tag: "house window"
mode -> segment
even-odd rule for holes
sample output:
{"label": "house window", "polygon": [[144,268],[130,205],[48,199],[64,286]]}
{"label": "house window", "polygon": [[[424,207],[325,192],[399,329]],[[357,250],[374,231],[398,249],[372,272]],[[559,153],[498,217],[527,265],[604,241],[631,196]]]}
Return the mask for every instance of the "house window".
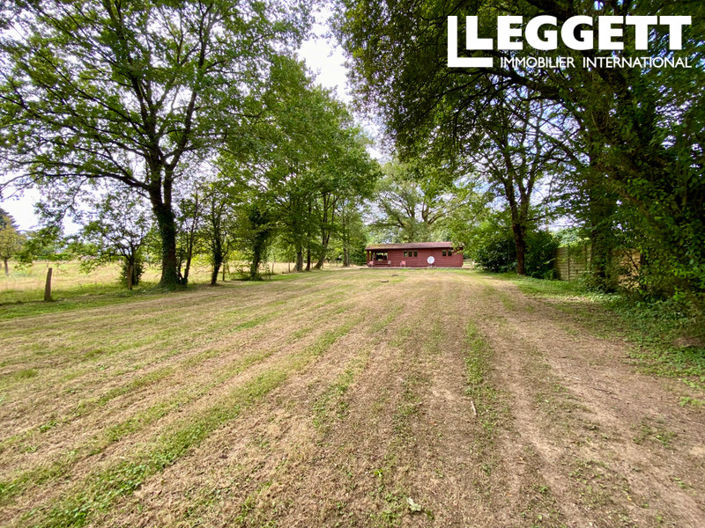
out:
{"label": "house window", "polygon": [[387,253],[385,252],[383,253],[376,253],[375,255],[375,259],[376,261],[380,261],[387,260]]}
{"label": "house window", "polygon": [[413,254],[414,257],[417,257],[418,256],[418,252],[416,251],[414,251]]}
{"label": "house window", "polygon": [[442,256],[445,257],[446,255],[446,250],[442,250]]}

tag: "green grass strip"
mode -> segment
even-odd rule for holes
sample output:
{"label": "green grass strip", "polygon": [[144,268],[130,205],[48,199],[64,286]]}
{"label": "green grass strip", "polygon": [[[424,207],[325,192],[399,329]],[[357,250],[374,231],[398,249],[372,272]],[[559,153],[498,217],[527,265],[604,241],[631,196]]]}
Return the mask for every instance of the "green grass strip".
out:
{"label": "green grass strip", "polygon": [[[174,425],[172,429],[158,437],[149,448],[137,453],[129,459],[112,465],[89,476],[83,485],[56,501],[45,514],[43,518],[32,525],[38,528],[63,528],[84,526],[93,514],[107,511],[118,498],[131,494],[142,485],[147,478],[160,472],[173,464],[188,451],[200,445],[211,433],[224,424],[233,420],[281,384],[293,373],[299,371],[330,348],[337,339],[348,332],[364,318],[360,316],[324,334],[314,343],[300,352],[288,357],[278,366],[264,372],[242,386],[236,388],[224,399],[198,415]],[[25,521],[30,521],[32,517],[43,512],[35,508],[25,516]]]}
{"label": "green grass strip", "polygon": [[200,387],[196,390],[182,390],[169,400],[159,402],[121,422],[111,426],[103,431],[101,436],[90,441],[83,445],[73,448],[59,460],[47,465],[26,471],[9,481],[0,481],[0,505],[4,505],[13,497],[21,493],[30,485],[39,485],[61,476],[83,457],[98,454],[112,444],[119,441],[127,436],[145,428],[176,409],[182,407],[199,398],[215,387],[242,372],[248,367],[271,356],[272,351],[252,353],[236,361],[224,370],[209,383]]}
{"label": "green grass strip", "polygon": [[486,440],[491,440],[495,426],[499,418],[498,407],[498,394],[489,382],[488,378],[493,352],[488,342],[479,332],[474,322],[469,321],[466,330],[466,342],[467,346],[465,359],[467,382],[466,395],[471,398],[479,419],[487,436]]}

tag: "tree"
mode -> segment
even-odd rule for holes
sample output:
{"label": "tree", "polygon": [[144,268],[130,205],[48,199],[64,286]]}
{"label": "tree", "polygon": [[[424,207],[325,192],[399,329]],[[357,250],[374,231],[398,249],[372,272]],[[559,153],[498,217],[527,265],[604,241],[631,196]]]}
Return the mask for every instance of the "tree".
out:
{"label": "tree", "polygon": [[129,289],[139,284],[143,270],[143,246],[152,227],[148,207],[144,198],[134,192],[127,195],[113,188],[101,196],[93,199],[91,211],[86,214],[88,221],[76,238],[80,243],[80,250],[84,255],[83,266],[89,269],[106,262],[110,262],[117,257],[122,260],[121,278]]}
{"label": "tree", "polygon": [[378,184],[377,203],[381,212],[381,216],[376,223],[376,227],[390,230],[394,241],[407,242],[428,240],[432,238],[432,231],[435,223],[445,215],[447,209],[442,197],[442,189],[430,178],[415,173],[411,165],[401,163],[397,161],[393,161],[386,164],[383,169],[385,176]]}
{"label": "tree", "polygon": [[342,252],[342,263],[344,267],[349,267],[352,263],[361,264],[365,264],[365,258],[364,247],[367,241],[367,234],[360,210],[352,200],[344,197],[340,202],[339,209],[340,228],[336,234],[336,237],[340,244],[340,248]]}
{"label": "tree", "polygon": [[24,238],[18,230],[13,218],[8,214],[4,210],[0,209],[0,257],[3,260],[5,275],[9,275],[9,270],[8,261],[19,253],[22,248]]}
{"label": "tree", "polygon": [[200,229],[203,219],[203,199],[196,189],[189,196],[180,200],[178,208],[177,221],[177,270],[180,283],[184,285],[188,283],[189,276],[192,259],[195,253],[199,252]]}
{"label": "tree", "polygon": [[204,206],[203,214],[204,220],[202,229],[204,239],[208,248],[212,269],[210,284],[214,286],[217,282],[218,275],[220,268],[226,260],[233,245],[233,233],[235,229],[236,219],[235,215],[236,191],[232,185],[222,180],[204,184],[202,193]]}
{"label": "tree", "polygon": [[[310,270],[312,266],[322,266],[332,236],[338,228],[337,206],[343,198],[360,199],[370,195],[377,175],[376,165],[365,151],[366,140],[359,129],[353,125],[350,112],[327,91],[313,84],[303,64],[291,58],[282,56],[277,59],[271,71],[270,88],[264,96],[260,119],[242,136],[231,138],[235,145],[221,161],[227,178],[237,179],[246,187],[268,199],[271,203],[265,208],[260,200],[240,218],[254,228],[253,234],[264,228],[261,234],[270,233],[270,224],[275,223],[277,234],[283,243],[293,248],[297,271]],[[250,141],[243,148],[242,141]]]}
{"label": "tree", "polygon": [[[521,98],[515,97],[509,100],[499,96],[492,106],[491,112],[479,118],[478,126],[472,133],[478,140],[467,149],[466,154],[475,163],[475,169],[505,201],[510,214],[512,234],[515,246],[516,272],[520,275],[526,275],[527,236],[530,226],[539,220],[535,213],[545,213],[557,198],[554,194],[562,189],[561,180],[556,177],[564,172],[562,150],[559,143],[551,139],[544,101],[533,101],[530,93]],[[537,204],[532,201],[541,185],[544,189],[543,204]]]}
{"label": "tree", "polygon": [[305,6],[295,3],[288,11],[275,1],[180,0],[124,1],[72,0],[64,2],[4,2],[0,17],[7,24],[0,41],[0,59],[4,65],[0,87],[0,152],[10,169],[4,185],[53,187],[55,208],[64,209],[57,200],[70,204],[80,188],[106,178],[148,195],[161,238],[162,260],[161,285],[168,287],[178,284],[175,215],[172,203],[174,191],[185,178],[183,166],[189,159],[206,154],[249,113],[249,101],[261,90],[270,58],[279,50],[300,39],[308,18]]}
{"label": "tree", "polygon": [[241,208],[241,216],[238,225],[239,238],[245,250],[250,257],[249,280],[261,280],[259,269],[261,264],[265,259],[271,238],[276,233],[276,223],[272,208],[265,196],[260,195],[251,197],[251,199],[244,202]]}
{"label": "tree", "polygon": [[[463,175],[455,168],[439,162],[432,157],[415,157],[406,162],[394,160],[383,166],[384,177],[378,183],[376,204],[380,214],[372,227],[381,230],[383,239],[398,242],[443,240],[452,235],[448,228],[453,217],[457,223],[463,213],[474,209],[480,197],[476,192],[475,182]],[[455,242],[461,242],[460,237],[455,237]],[[471,214],[465,218],[470,220]]]}
{"label": "tree", "polygon": [[11,218],[10,214],[0,207],[0,228],[4,228],[6,226],[10,223]]}
{"label": "tree", "polygon": [[[466,3],[450,3],[437,0],[385,0],[342,0],[336,30],[354,65],[353,78],[364,102],[381,110],[390,134],[402,151],[414,150],[422,141],[462,143],[481,118],[492,119],[492,101],[510,91],[529,90],[539,99],[556,103],[571,117],[568,133],[579,127],[582,135],[580,153],[589,155],[593,168],[608,181],[606,186],[595,187],[594,197],[616,195],[622,219],[627,220],[631,241],[642,253],[654,287],[672,292],[678,289],[705,291],[705,187],[703,156],[705,149],[705,92],[699,88],[705,84],[705,69],[699,53],[705,9],[703,2],[676,3],[657,0],[649,1],[604,2],[548,0],[481,1]],[[481,37],[496,37],[496,15],[520,13],[527,19],[539,15],[554,15],[559,23],[574,15],[667,15],[686,12],[692,16],[693,26],[683,28],[683,51],[670,50],[669,34],[663,25],[651,28],[649,56],[690,58],[693,68],[638,68],[582,67],[582,59],[607,56],[632,57],[644,54],[636,48],[635,31],[625,31],[623,51],[570,50],[561,41],[556,50],[538,52],[543,56],[562,56],[576,59],[577,68],[557,69],[502,66],[500,58],[527,58],[537,53],[533,49],[487,51],[494,60],[493,68],[455,69],[447,68],[447,16],[456,15],[461,22],[467,14],[480,16]],[[592,185],[584,171],[567,172],[568,183]],[[596,219],[590,229],[607,228],[613,223]],[[609,217],[610,199],[604,205],[604,216]]]}
{"label": "tree", "polygon": [[29,231],[25,233],[25,240],[21,249],[16,256],[17,260],[22,264],[30,264],[35,260],[60,261],[75,258],[75,255],[71,249],[66,237],[65,237],[61,226],[49,224],[33,231]]}

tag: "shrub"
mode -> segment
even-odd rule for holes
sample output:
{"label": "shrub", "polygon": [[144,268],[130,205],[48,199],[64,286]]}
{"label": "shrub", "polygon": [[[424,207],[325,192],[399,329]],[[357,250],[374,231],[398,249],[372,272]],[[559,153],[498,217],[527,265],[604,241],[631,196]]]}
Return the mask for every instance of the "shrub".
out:
{"label": "shrub", "polygon": [[[136,257],[133,264],[132,269],[132,285],[136,286],[140,283],[141,277],[144,271],[144,263],[141,257]],[[120,276],[120,282],[124,285],[128,284],[127,276],[129,267],[128,259],[122,259],[121,263]]]}
{"label": "shrub", "polygon": [[[481,266],[483,270],[494,272],[507,272],[516,270],[516,250],[512,232],[506,229],[498,229],[479,237],[474,246],[472,256],[476,263]],[[547,279],[555,278],[554,264],[558,240],[553,234],[545,231],[529,231],[526,236],[527,248],[525,259],[526,274],[531,277]]]}
{"label": "shrub", "polygon": [[555,269],[554,265],[559,242],[556,236],[549,232],[545,231],[532,231],[527,234],[527,253],[525,259],[525,266],[527,275],[537,278],[546,279],[551,279],[555,278]]}
{"label": "shrub", "polygon": [[492,233],[488,233],[476,241],[472,253],[473,260],[484,270],[494,272],[505,272],[514,270],[516,267],[516,254],[514,242],[511,232],[508,233],[504,230],[497,230]]}

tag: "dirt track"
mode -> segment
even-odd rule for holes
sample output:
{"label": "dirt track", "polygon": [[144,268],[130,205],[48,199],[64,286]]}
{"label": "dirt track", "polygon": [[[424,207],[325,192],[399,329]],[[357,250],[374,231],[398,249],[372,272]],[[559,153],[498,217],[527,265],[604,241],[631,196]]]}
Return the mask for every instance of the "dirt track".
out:
{"label": "dirt track", "polygon": [[[362,270],[325,273],[290,281],[253,285],[234,285],[175,295],[165,299],[0,322],[1,357],[0,524],[12,526],[357,526],[520,527],[705,526],[705,411],[680,405],[677,382],[639,373],[627,358],[629,343],[595,336],[568,312],[539,299],[525,297],[513,284],[466,272]],[[165,330],[155,337],[149,333],[159,322]],[[27,380],[15,373],[36,370]],[[75,514],[76,506],[86,507],[87,514]],[[137,323],[125,327],[128,315]]]}

